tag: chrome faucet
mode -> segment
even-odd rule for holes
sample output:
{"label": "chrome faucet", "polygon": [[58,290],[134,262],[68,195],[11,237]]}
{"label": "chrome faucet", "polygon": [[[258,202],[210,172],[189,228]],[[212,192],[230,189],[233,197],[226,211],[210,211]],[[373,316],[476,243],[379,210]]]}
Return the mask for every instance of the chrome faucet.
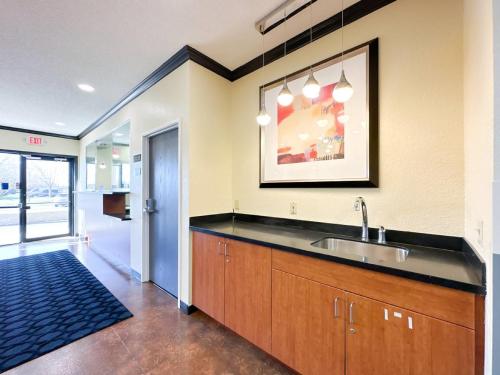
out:
{"label": "chrome faucet", "polygon": [[354,206],[354,210],[357,211],[362,211],[362,236],[361,236],[363,241],[368,241],[369,239],[368,222],[367,212],[367,208],[364,200],[363,197],[357,197]]}

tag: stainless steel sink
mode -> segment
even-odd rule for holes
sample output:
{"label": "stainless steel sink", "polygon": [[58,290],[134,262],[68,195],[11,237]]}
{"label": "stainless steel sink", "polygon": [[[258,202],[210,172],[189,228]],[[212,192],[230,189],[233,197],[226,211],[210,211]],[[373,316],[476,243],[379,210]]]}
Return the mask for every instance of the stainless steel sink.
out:
{"label": "stainless steel sink", "polygon": [[372,260],[384,262],[386,261],[395,262],[405,262],[409,254],[409,250],[404,248],[392,246],[346,240],[332,237],[328,237],[312,243],[310,244],[313,246],[331,251],[340,255],[357,256],[361,257],[362,261]]}

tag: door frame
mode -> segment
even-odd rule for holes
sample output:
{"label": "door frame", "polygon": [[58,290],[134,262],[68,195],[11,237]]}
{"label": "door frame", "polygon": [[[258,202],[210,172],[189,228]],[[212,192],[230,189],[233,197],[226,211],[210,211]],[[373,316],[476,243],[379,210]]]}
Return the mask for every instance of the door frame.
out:
{"label": "door frame", "polygon": [[[21,193],[20,200],[21,205],[20,210],[19,230],[20,232],[20,243],[30,242],[67,236],[74,236],[75,232],[75,205],[74,192],[77,181],[78,167],[78,157],[71,155],[52,154],[48,153],[13,150],[0,149],[0,153],[6,153],[20,155],[20,182],[19,180]],[[26,156],[28,155],[45,160],[50,160],[56,158],[67,159],[69,163],[69,186],[68,190],[69,206],[69,233],[58,235],[45,236],[31,239],[26,239],[26,212],[22,207],[26,207]]]}
{"label": "door frame", "polygon": [[149,231],[149,214],[144,212],[145,204],[146,199],[150,199],[149,179],[150,175],[149,144],[150,138],[163,133],[176,129],[178,130],[178,197],[178,233],[177,242],[178,260],[177,264],[178,272],[178,301],[181,300],[180,282],[181,278],[181,247],[182,225],[182,219],[181,215],[184,207],[183,201],[182,182],[182,132],[181,121],[178,119],[167,124],[149,131],[142,134],[142,199],[141,203],[142,215],[142,264],[141,281],[145,282],[150,280],[150,254]]}

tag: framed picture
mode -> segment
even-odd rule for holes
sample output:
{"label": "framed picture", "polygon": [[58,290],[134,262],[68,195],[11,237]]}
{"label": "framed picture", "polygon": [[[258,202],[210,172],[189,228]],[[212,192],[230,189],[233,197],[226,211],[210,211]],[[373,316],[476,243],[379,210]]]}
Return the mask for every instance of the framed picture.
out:
{"label": "framed picture", "polygon": [[376,39],[344,52],[343,66],[347,78],[353,87],[354,93],[351,99],[345,103],[337,103],[331,95],[341,73],[342,65],[341,55],[337,55],[313,65],[314,74],[321,87],[319,98],[309,99],[302,95],[302,88],[309,75],[310,67],[287,76],[288,87],[294,95],[294,102],[290,105],[285,107],[278,105],[277,98],[283,84],[283,77],[260,88],[260,99],[271,117],[271,123],[260,130],[260,188],[298,187],[378,187],[379,150],[378,133],[378,40]]}

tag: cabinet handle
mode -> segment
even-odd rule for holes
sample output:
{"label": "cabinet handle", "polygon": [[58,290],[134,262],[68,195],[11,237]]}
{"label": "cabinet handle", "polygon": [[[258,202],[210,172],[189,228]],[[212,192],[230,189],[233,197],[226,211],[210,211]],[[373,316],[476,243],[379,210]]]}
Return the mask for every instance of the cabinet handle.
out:
{"label": "cabinet handle", "polygon": [[218,255],[222,255],[221,250],[221,241],[218,241],[217,252]]}
{"label": "cabinet handle", "polygon": [[[350,325],[354,325],[355,324],[354,317],[354,302],[351,302],[349,306],[349,321]],[[357,329],[351,326],[349,329],[349,333],[351,334],[355,334]]]}
{"label": "cabinet handle", "polygon": [[351,302],[349,306],[349,322],[350,324],[354,324],[354,302]]}
{"label": "cabinet handle", "polygon": [[227,242],[224,242],[224,255],[227,263],[229,263],[229,255],[227,249]]}
{"label": "cabinet handle", "polygon": [[339,297],[335,297],[334,302],[334,318],[338,318],[339,317],[338,312],[338,305]]}

